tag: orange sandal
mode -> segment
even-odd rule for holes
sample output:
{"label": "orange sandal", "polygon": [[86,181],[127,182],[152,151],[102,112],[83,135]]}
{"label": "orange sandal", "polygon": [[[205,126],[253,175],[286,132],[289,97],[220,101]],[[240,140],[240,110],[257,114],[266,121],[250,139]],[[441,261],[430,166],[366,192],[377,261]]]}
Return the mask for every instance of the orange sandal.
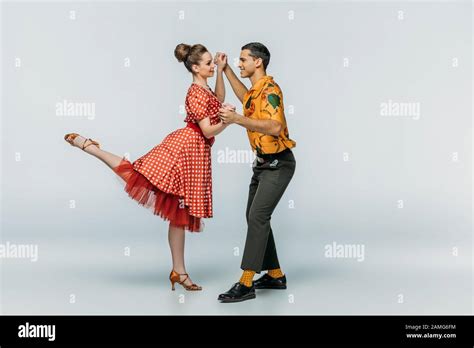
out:
{"label": "orange sandal", "polygon": [[[187,291],[199,291],[203,288],[199,286],[193,283],[194,284],[188,285],[184,284],[184,283],[188,277],[189,277],[187,273],[183,274],[180,274],[173,270],[172,271],[169,278],[171,282],[173,292],[175,289],[175,283],[181,284]],[[187,276],[183,279],[185,280],[180,281],[180,275],[184,275]]]}
{"label": "orange sandal", "polygon": [[[100,144],[96,141],[93,140],[89,138],[87,139],[86,139],[80,148],[83,150],[89,146],[91,145],[95,145],[99,148],[100,148]],[[74,139],[80,134],[74,133],[69,133],[64,136],[64,139],[73,146],[75,146],[74,143]],[[86,145],[85,145],[87,141],[90,141],[90,143]]]}

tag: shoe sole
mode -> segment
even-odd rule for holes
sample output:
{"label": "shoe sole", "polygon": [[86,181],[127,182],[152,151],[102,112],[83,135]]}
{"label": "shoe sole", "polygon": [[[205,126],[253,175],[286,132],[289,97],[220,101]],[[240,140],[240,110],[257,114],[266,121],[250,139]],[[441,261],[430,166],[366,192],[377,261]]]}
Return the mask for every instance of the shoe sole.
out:
{"label": "shoe sole", "polygon": [[287,289],[287,286],[285,285],[283,286],[265,286],[255,287],[256,290],[261,289],[268,289],[279,290],[283,290]]}
{"label": "shoe sole", "polygon": [[222,303],[230,303],[246,301],[247,300],[256,298],[256,294],[251,294],[244,297],[236,299],[217,299]]}

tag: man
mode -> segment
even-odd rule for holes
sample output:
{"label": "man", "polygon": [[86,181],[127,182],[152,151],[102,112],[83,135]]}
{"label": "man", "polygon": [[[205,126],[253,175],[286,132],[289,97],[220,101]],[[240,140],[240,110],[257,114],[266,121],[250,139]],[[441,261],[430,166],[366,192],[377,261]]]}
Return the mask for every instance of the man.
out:
{"label": "man", "polygon": [[[220,108],[220,116],[223,122],[227,124],[235,123],[247,129],[250,144],[257,157],[253,165],[253,174],[250,184],[246,215],[248,227],[244,252],[241,267],[243,274],[239,281],[233,285],[229,291],[219,295],[218,299],[222,302],[238,302],[256,298],[255,289],[286,289],[286,277],[280,268],[270,222],[272,214],[294,174],[296,162],[291,149],[297,144],[289,136],[284,111],[282,92],[271,76],[266,75],[266,70],[270,60],[270,52],[262,43],[250,43],[242,47],[239,66],[241,77],[250,79],[252,86],[249,91],[238,78],[227,63],[224,72],[234,92],[243,105],[244,115],[239,115],[233,110],[226,108]],[[253,282],[253,276],[263,270],[269,270],[266,274]]]}

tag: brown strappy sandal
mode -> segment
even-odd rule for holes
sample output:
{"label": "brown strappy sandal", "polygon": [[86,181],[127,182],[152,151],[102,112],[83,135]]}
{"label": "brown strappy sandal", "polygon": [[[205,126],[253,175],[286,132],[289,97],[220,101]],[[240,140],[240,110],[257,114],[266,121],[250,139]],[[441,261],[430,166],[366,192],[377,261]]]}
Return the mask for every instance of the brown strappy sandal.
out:
{"label": "brown strappy sandal", "polygon": [[[187,291],[198,291],[202,290],[202,287],[195,284],[187,285],[183,283],[189,278],[189,277],[187,273],[183,274],[180,274],[173,270],[172,270],[169,278],[172,285],[172,289],[174,292],[175,288],[175,283],[181,284]],[[186,276],[184,280],[180,281],[180,277],[181,275],[185,275]]]}
{"label": "brown strappy sandal", "polygon": [[[95,145],[99,148],[100,148],[100,144],[96,141],[89,138],[87,139],[86,139],[80,148],[83,150],[89,146],[91,145]],[[74,139],[80,134],[74,133],[69,133],[64,136],[64,139],[73,146],[78,147],[74,145]],[[90,143],[86,145],[87,141],[90,141]]]}

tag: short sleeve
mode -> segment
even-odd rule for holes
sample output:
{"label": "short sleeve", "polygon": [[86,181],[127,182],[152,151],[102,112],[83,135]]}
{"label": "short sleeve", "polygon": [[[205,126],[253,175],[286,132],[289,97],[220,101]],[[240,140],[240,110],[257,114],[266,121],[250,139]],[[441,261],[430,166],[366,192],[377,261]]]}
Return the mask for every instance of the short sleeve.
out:
{"label": "short sleeve", "polygon": [[269,83],[263,90],[261,94],[262,99],[260,105],[261,107],[260,112],[264,119],[271,119],[277,121],[283,125],[285,124],[284,114],[283,109],[283,96],[281,90],[277,85],[273,83]]}
{"label": "short sleeve", "polygon": [[208,116],[208,108],[210,100],[210,94],[203,91],[197,89],[188,96],[188,113],[190,113],[193,119],[197,121],[201,120]]}

